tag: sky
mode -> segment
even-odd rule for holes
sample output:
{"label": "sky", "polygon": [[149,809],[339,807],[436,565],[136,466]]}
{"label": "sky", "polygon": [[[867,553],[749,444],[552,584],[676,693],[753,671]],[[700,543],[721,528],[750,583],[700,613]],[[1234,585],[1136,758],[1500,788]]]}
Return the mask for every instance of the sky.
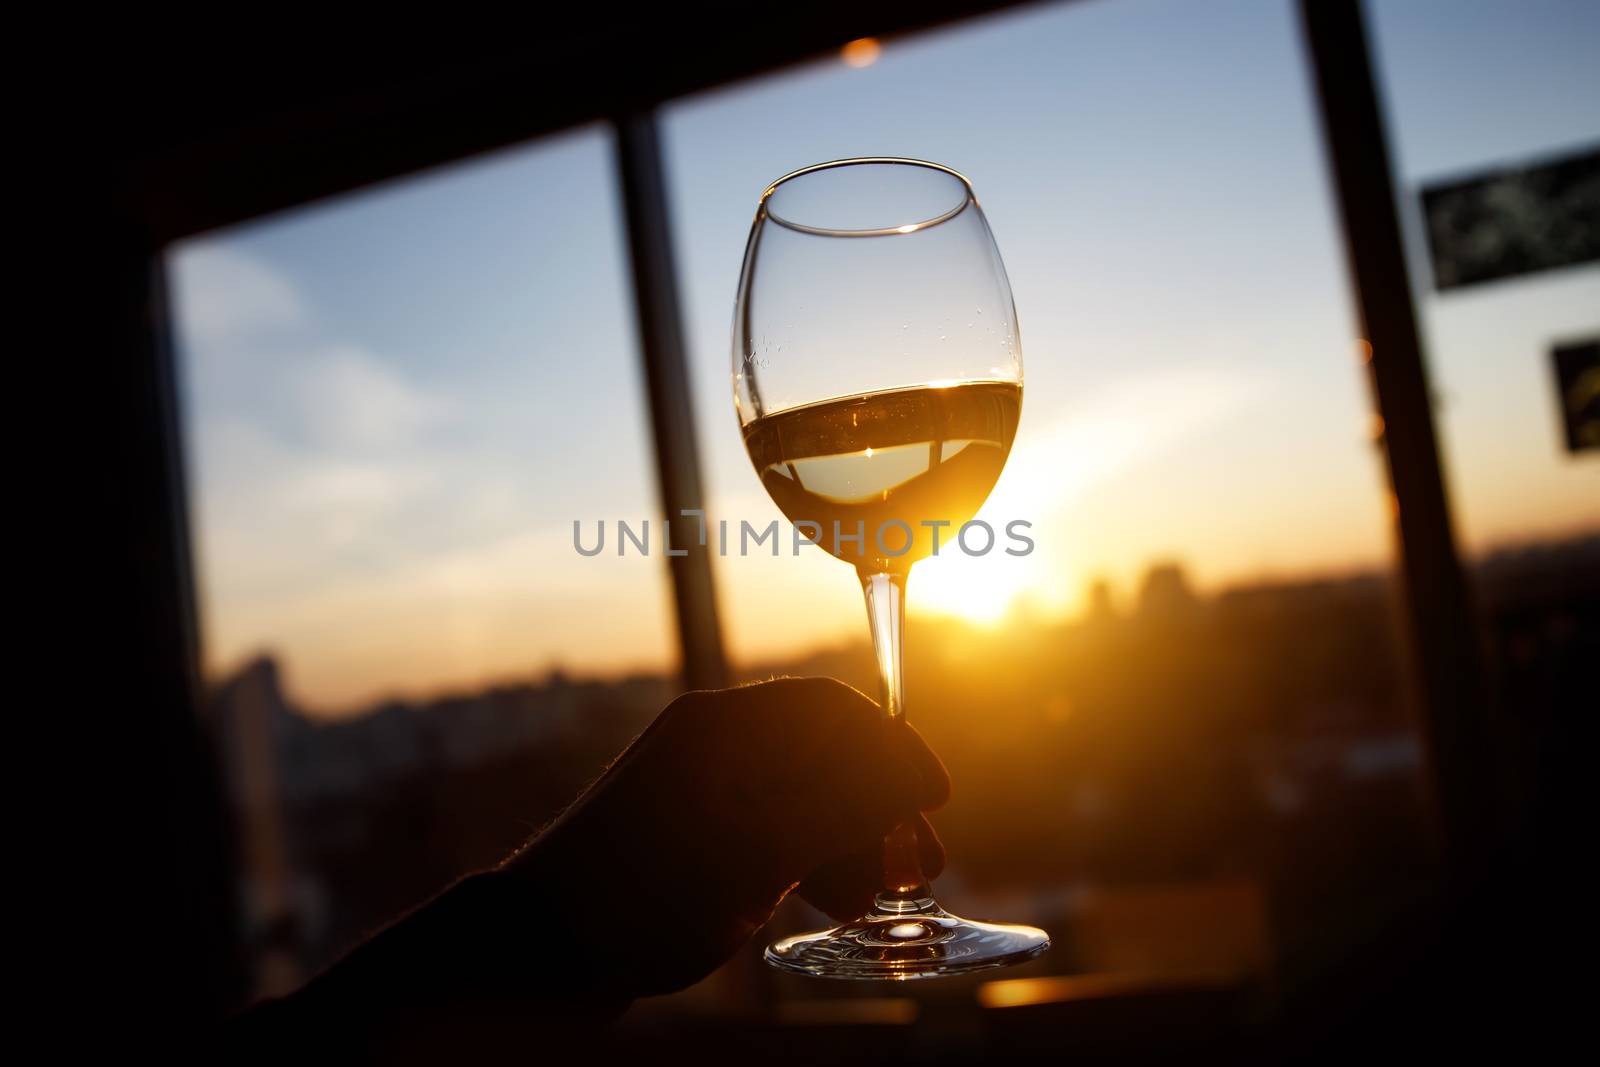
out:
{"label": "sky", "polygon": [[[662,115],[677,254],[683,285],[697,429],[712,515],[762,524],[776,517],[741,447],[729,386],[729,320],[743,247],[759,193],[775,177],[809,163],[857,155],[909,155],[949,164],[971,178],[1000,246],[1015,294],[1027,381],[1022,424],[1009,464],[981,517],[1031,520],[1039,547],[1031,557],[938,558],[917,566],[909,592],[911,610],[993,620],[1021,606],[1044,619],[1077,612],[1088,581],[1104,576],[1125,603],[1151,562],[1179,559],[1202,590],[1240,581],[1388,566],[1391,539],[1351,303],[1292,5],[1284,0],[1087,0],[1034,7],[887,44],[876,63],[858,70],[834,58],[677,102]],[[423,693],[536,674],[556,665],[586,674],[671,668],[676,653],[663,560],[572,551],[571,523],[653,518],[656,504],[608,132],[595,126],[191,240],[171,254],[207,673],[217,676],[262,651],[278,655],[295,699],[333,713],[390,693]],[[1429,294],[1415,212],[1407,215],[1448,473],[1462,539],[1473,550],[1600,525],[1600,470],[1559,453],[1547,351],[1550,338],[1600,329],[1600,269],[1592,265],[1451,294]],[[1600,75],[1589,51],[1600,36],[1600,4],[1385,1],[1371,7],[1397,164],[1406,185],[1600,140]],[[721,558],[716,571],[725,638],[736,661],[767,661],[863,633],[858,589],[849,569],[813,549],[796,558]]]}

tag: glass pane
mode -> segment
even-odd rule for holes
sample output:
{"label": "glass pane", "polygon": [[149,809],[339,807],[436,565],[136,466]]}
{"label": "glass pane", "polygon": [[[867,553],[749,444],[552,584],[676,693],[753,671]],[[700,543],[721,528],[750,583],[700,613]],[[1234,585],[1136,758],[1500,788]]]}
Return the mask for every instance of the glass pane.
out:
{"label": "glass pane", "polygon": [[591,129],[185,242],[171,253],[207,679],[237,811],[246,904],[265,991],[281,990],[466,870],[493,863],[570,799],[670,696],[676,654],[663,559],[574,553],[572,523],[653,518],[657,502],[606,130]]}
{"label": "glass pane", "polygon": [[1544,907],[1552,879],[1539,866],[1565,861],[1584,809],[1572,800],[1588,787],[1589,772],[1579,759],[1595,700],[1594,665],[1600,661],[1600,222],[1600,70],[1593,43],[1600,38],[1600,5],[1578,2],[1415,4],[1381,0],[1366,4],[1419,323],[1457,537],[1470,573],[1485,657],[1501,832],[1531,854],[1516,865],[1533,907]]}
{"label": "glass pane", "polygon": [[[944,162],[970,177],[993,227],[1015,294],[1027,376],[1021,427],[1003,477],[980,516],[997,527],[1025,518],[1038,548],[1027,557],[942,555],[912,572],[906,672],[908,714],[950,764],[957,799],[934,818],[951,856],[937,894],[957,914],[1041,923],[1057,945],[1036,967],[1046,970],[1267,975],[1328,946],[1419,871],[1418,748],[1404,710],[1391,612],[1389,518],[1342,256],[1292,3],[1121,2],[1041,6],[830,58],[791,73],[684,101],[666,119],[712,517],[761,526],[778,517],[741,447],[728,373],[729,312],[755,201],[773,178],[819,160],[896,154]],[[830,673],[875,692],[857,585],[849,569],[816,548],[741,556],[732,536],[718,582],[729,650],[741,674]],[[793,913],[775,935],[817,924],[818,916]]]}
{"label": "glass pane", "polygon": [[[1402,211],[1408,230],[1413,276],[1457,526],[1464,549],[1474,557],[1537,543],[1571,542],[1600,533],[1600,450],[1569,451],[1552,349],[1568,342],[1600,339],[1600,262],[1582,263],[1449,289],[1436,288],[1420,195],[1430,187],[1584,152],[1600,153],[1600,64],[1595,64],[1593,42],[1600,38],[1600,7],[1580,2],[1520,4],[1477,2],[1439,6],[1380,0],[1368,6]],[[1600,181],[1600,166],[1589,162],[1590,184]]]}

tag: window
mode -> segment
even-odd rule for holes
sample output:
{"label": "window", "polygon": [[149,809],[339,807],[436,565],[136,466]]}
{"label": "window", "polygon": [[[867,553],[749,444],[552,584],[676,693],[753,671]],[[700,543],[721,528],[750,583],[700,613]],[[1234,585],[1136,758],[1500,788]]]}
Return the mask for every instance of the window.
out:
{"label": "window", "polygon": [[[752,208],[771,179],[818,161],[871,154],[932,158],[967,173],[983,199],[1015,288],[1027,373],[1022,430],[984,519],[1029,521],[1036,549],[1026,557],[945,555],[917,567],[907,654],[909,714],[951,765],[957,799],[936,820],[952,857],[938,894],[958,912],[1040,923],[1057,948],[1022,974],[1089,972],[1219,976],[1239,984],[1311,975],[1432,872],[1421,812],[1421,748],[1407,709],[1395,623],[1391,504],[1293,3],[1121,1],[1033,6],[874,46],[672,103],[661,112],[709,519],[764,526],[782,518],[754,476],[730,412],[728,318]],[[626,552],[616,524],[656,522],[659,506],[606,129],[591,128],[183,242],[170,252],[211,719],[225,758],[259,992],[281,992],[462,872],[492,863],[573,797],[677,689],[673,611],[662,550]],[[1593,262],[1482,286],[1436,291],[1418,193],[1446,179],[1600,143],[1596,78],[1572,28],[1590,9],[1539,22],[1472,5],[1441,18],[1380,0],[1370,5],[1460,535],[1481,584],[1502,693],[1575,707],[1574,597],[1548,596],[1569,561],[1596,553],[1592,457],[1562,448],[1550,349],[1599,334],[1600,279]],[[738,553],[714,559],[724,639],[737,677],[826,673],[875,690],[861,607],[848,571],[818,550]],[[791,987],[753,981],[765,939],[822,921],[795,900],[723,976],[635,1016],[738,1010],[752,991],[781,1007]],[[612,529],[598,556],[575,551],[574,532]],[[1482,73],[1514,70],[1523,91],[1503,94]]]}
{"label": "window", "polygon": [[[1501,820],[1532,840],[1559,842],[1576,811],[1565,791],[1584,776],[1562,754],[1582,751],[1578,724],[1593,701],[1593,663],[1600,645],[1594,607],[1600,595],[1600,451],[1584,444],[1583,420],[1594,425],[1600,365],[1600,238],[1592,222],[1600,176],[1600,116],[1590,102],[1600,94],[1600,76],[1588,45],[1600,32],[1600,13],[1592,5],[1556,2],[1517,6],[1472,3],[1430,13],[1416,5],[1377,0],[1366,5],[1401,217],[1405,225],[1412,291],[1434,397],[1435,423],[1458,542],[1471,580],[1486,669],[1490,734],[1498,778],[1493,795]],[[1495,247],[1545,247],[1551,234],[1569,254],[1498,261],[1497,269],[1468,274],[1457,263],[1496,265]],[[1473,190],[1469,208],[1442,208],[1463,189]],[[1568,177],[1566,186],[1550,184],[1556,166]]]}
{"label": "window", "polygon": [[187,241],[171,250],[207,681],[237,823],[244,901],[263,993],[282,991],[463,872],[492,863],[567,802],[672,694],[676,657],[669,589],[659,557],[574,554],[571,523],[654,518],[656,494],[606,129],[593,128]]}
{"label": "window", "polygon": [[1407,222],[1418,314],[1423,325],[1443,451],[1463,550],[1473,557],[1592,535],[1600,528],[1600,483],[1596,482],[1598,452],[1570,453],[1566,444],[1552,351],[1564,342],[1600,337],[1600,264],[1593,262],[1449,289],[1435,286],[1420,200],[1421,191],[1434,185],[1600,147],[1600,114],[1589,103],[1600,94],[1600,77],[1587,44],[1600,34],[1600,12],[1583,3],[1539,4],[1543,17],[1486,3],[1459,5],[1444,19],[1422,7],[1386,1],[1368,4],[1403,217]]}
{"label": "window", "polygon": [[[861,155],[906,155],[941,161],[970,176],[993,226],[1015,290],[1027,378],[1021,431],[985,519],[1030,519],[1038,550],[1024,559],[942,557],[918,566],[909,585],[908,714],[951,765],[956,800],[935,819],[952,857],[938,894],[957,913],[1040,923],[1056,933],[1056,948],[1033,969],[1260,975],[1327,946],[1422,871],[1418,743],[1404,707],[1391,609],[1391,518],[1293,5],[1124,1],[1036,7],[889,44],[865,67],[860,53],[677,103],[665,115],[712,516],[763,524],[778,517],[744,455],[728,399],[729,308],[755,198],[771,179],[815,161]],[[815,549],[798,558],[732,554],[717,561],[724,627],[738,673],[833,673],[874,692],[859,595],[847,570]],[[795,913],[783,920],[798,930],[819,918]]]}

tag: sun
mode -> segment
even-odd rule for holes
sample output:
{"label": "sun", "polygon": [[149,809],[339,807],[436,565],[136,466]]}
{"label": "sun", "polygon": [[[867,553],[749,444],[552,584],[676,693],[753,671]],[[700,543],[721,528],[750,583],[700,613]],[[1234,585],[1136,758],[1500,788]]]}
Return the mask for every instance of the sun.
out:
{"label": "sun", "polygon": [[1025,586],[1026,578],[1023,568],[1016,566],[1019,560],[1002,556],[967,556],[958,549],[941,550],[940,554],[917,563],[908,586],[908,607],[915,612],[956,616],[972,622],[992,624],[1000,621],[1014,605]]}

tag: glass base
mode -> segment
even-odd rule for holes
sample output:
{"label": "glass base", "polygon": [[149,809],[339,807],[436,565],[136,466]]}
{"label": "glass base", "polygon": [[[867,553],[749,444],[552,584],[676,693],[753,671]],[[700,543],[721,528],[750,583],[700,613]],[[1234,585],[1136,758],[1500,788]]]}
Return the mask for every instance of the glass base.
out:
{"label": "glass base", "polygon": [[1024,962],[1040,955],[1050,947],[1047,933],[1032,926],[976,922],[949,914],[926,895],[893,896],[881,894],[868,914],[827,931],[798,935],[775,942],[766,949],[765,960],[777,969],[826,978],[900,981],[957,975]]}

